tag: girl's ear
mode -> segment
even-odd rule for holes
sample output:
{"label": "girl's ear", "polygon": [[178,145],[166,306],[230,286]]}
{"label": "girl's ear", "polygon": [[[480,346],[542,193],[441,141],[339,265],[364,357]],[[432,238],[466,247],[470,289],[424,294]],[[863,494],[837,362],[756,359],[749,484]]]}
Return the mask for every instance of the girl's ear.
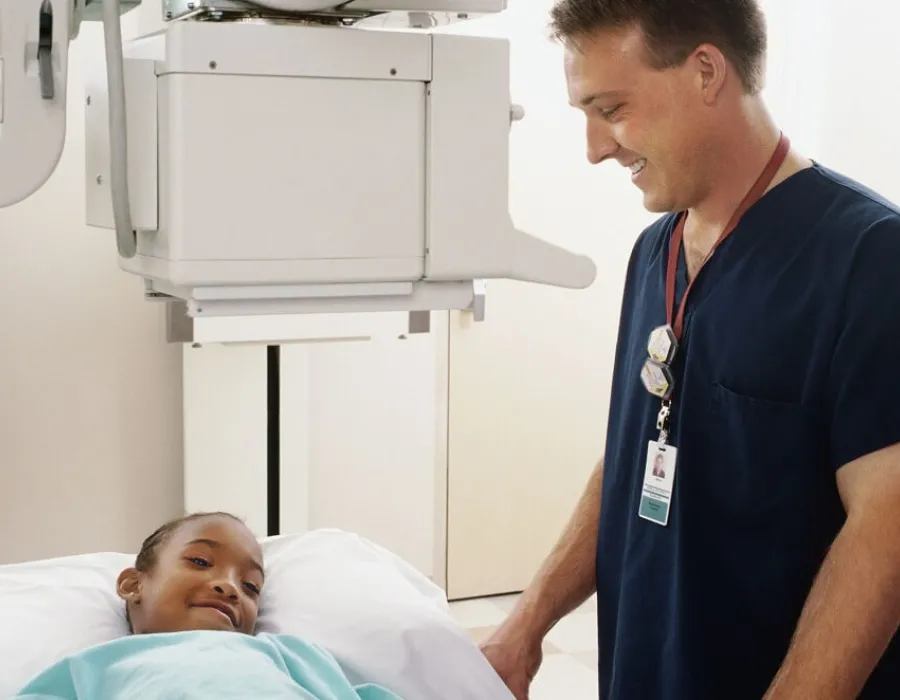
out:
{"label": "girl's ear", "polygon": [[134,568],[128,568],[121,572],[117,581],[117,592],[120,598],[127,603],[134,603],[136,604],[140,602],[140,573]]}

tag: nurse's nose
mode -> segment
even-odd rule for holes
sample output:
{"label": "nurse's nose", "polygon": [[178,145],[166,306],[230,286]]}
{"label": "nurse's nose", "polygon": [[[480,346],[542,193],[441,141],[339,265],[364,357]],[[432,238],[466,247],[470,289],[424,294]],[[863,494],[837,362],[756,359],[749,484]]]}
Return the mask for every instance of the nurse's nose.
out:
{"label": "nurse's nose", "polygon": [[619,151],[620,147],[616,140],[613,137],[608,125],[599,120],[591,120],[588,125],[587,140],[587,155],[589,162],[593,165],[598,165],[609,159]]}

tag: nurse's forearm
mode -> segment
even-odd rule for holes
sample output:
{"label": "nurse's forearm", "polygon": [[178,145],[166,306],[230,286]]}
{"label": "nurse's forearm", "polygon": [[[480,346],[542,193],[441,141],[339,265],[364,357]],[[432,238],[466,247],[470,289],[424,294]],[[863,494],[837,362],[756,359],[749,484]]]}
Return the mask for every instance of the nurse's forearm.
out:
{"label": "nurse's forearm", "polygon": [[892,512],[873,511],[857,518],[850,517],[836,540],[811,592],[784,664],[764,700],[856,700],[900,624],[900,519],[896,510]]}
{"label": "nurse's forearm", "polygon": [[516,608],[507,620],[507,625],[514,628],[527,638],[533,640],[543,639],[557,622],[581,605],[596,589],[596,555],[603,473],[603,462],[596,466],[572,516],[564,532],[532,583],[522,596]]}

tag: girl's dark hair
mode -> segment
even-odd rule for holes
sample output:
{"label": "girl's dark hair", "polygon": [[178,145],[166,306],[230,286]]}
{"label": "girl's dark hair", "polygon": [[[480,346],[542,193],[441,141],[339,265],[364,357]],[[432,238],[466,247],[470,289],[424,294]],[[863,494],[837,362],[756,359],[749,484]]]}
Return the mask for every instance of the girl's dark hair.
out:
{"label": "girl's dark hair", "polygon": [[136,559],[135,568],[142,573],[149,573],[155,565],[158,550],[182,525],[195,520],[210,517],[226,517],[241,523],[245,522],[233,514],[223,512],[201,512],[187,515],[170,521],[161,526],[148,537],[144,541]]}
{"label": "girl's dark hair", "polygon": [[766,22],[758,0],[558,0],[551,12],[551,35],[565,42],[583,39],[599,31],[624,29],[634,25],[642,30],[652,66],[660,70],[682,64],[696,47],[704,43],[716,45],[734,65],[747,93],[756,94],[762,89],[764,55],[767,49]]}

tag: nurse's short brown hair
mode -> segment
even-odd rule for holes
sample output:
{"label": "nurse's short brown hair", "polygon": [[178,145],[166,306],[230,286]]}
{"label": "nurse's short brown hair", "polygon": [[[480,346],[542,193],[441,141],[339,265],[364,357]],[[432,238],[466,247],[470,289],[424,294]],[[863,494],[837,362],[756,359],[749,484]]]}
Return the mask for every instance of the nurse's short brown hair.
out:
{"label": "nurse's short brown hair", "polygon": [[642,29],[651,66],[660,70],[681,65],[698,46],[708,43],[717,47],[734,67],[747,93],[756,94],[763,88],[767,43],[765,18],[757,0],[559,0],[551,12],[551,32],[553,37],[566,43],[575,43],[596,33],[608,30],[623,30],[635,27]]}

